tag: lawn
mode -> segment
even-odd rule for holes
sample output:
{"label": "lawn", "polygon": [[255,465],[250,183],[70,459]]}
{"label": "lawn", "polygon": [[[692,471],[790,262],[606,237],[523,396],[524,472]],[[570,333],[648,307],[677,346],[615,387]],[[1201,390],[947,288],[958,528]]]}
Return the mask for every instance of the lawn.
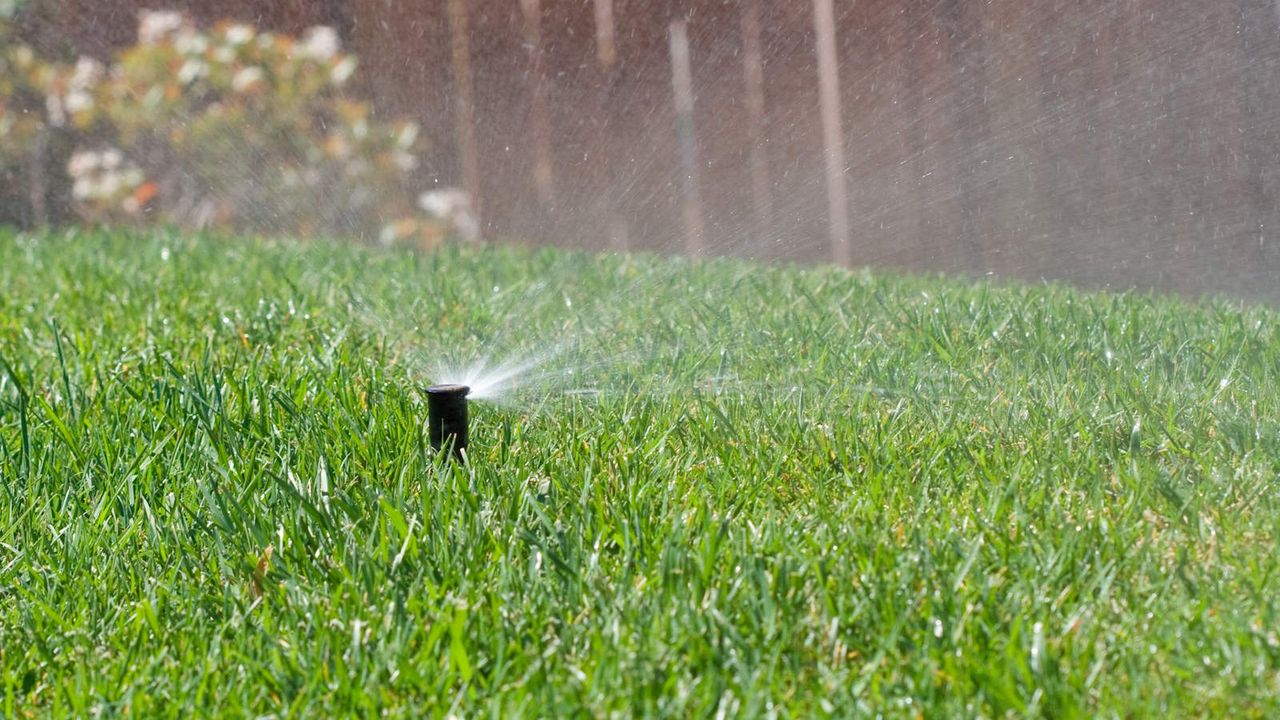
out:
{"label": "lawn", "polygon": [[[196,238],[167,234],[0,235],[0,715],[328,716],[845,716],[1276,716],[1280,704],[1280,321],[1275,311],[1238,304],[868,273],[506,249],[402,253],[334,244]],[[502,403],[474,402],[469,464],[438,462],[426,442],[424,384],[439,379],[438,364],[543,359]]]}

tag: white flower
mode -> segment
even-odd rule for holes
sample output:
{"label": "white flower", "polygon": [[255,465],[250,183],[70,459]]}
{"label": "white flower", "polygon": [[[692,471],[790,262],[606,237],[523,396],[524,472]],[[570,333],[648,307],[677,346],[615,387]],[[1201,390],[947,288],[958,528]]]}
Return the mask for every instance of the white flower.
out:
{"label": "white flower", "polygon": [[185,19],[181,13],[174,11],[143,11],[140,15],[138,33],[139,43],[156,43],[168,39],[168,36],[179,30],[185,24]]}
{"label": "white flower", "polygon": [[396,135],[395,141],[398,147],[405,150],[411,149],[419,134],[419,126],[415,123],[406,123],[399,131]]}
{"label": "white flower", "polygon": [[81,90],[73,90],[68,93],[65,102],[66,111],[74,114],[83,111],[91,109],[94,105],[93,98],[90,94]]}
{"label": "white flower", "polygon": [[55,127],[61,127],[65,125],[67,120],[63,102],[57,94],[51,93],[46,96],[46,110],[49,117],[50,124]]}
{"label": "white flower", "polygon": [[101,164],[104,169],[111,170],[118,168],[123,163],[123,155],[118,149],[112,148],[103,152],[101,158]]}
{"label": "white flower", "polygon": [[121,179],[118,173],[114,172],[106,172],[100,180],[100,191],[102,196],[107,197],[114,196],[122,187]]}
{"label": "white flower", "polygon": [[325,61],[333,59],[340,52],[340,43],[337,33],[332,27],[324,26],[316,26],[307,30],[303,37],[302,41],[298,46],[298,52],[305,57]]}
{"label": "white flower", "polygon": [[76,62],[70,82],[71,87],[81,89],[87,89],[97,84],[105,74],[105,66],[97,60],[89,57],[81,56]]}
{"label": "white flower", "polygon": [[255,34],[255,30],[252,26],[244,24],[234,24],[227,28],[225,35],[226,40],[230,45],[237,46],[246,44],[253,40]]}
{"label": "white flower", "polygon": [[236,92],[245,92],[264,79],[264,75],[263,71],[260,67],[253,66],[240,69],[234,76],[232,80],[232,89]]}
{"label": "white flower", "polygon": [[187,84],[191,83],[197,79],[208,74],[208,65],[200,60],[193,59],[189,59],[182,65],[177,74],[177,78],[180,83]]}
{"label": "white flower", "polygon": [[418,199],[419,208],[439,219],[447,219],[457,211],[469,207],[469,199],[465,191],[454,188],[447,188],[443,189],[428,191],[421,194]]}
{"label": "white flower", "polygon": [[209,44],[207,37],[195,31],[187,31],[178,36],[174,42],[175,49],[180,53],[186,55],[197,55],[202,54],[207,51]]}
{"label": "white flower", "polygon": [[463,190],[455,188],[446,188],[422,193],[418,199],[418,207],[436,218],[451,223],[460,236],[469,240],[479,239],[480,231],[479,224],[473,212],[469,194]]}
{"label": "white flower", "polygon": [[100,157],[96,152],[90,151],[80,151],[72,154],[68,162],[67,170],[70,176],[78,179],[89,174],[98,168],[100,164]]}
{"label": "white flower", "polygon": [[356,62],[355,58],[350,56],[345,58],[336,65],[334,67],[331,72],[331,77],[334,84],[339,85],[343,85],[350,79],[356,68]]}
{"label": "white flower", "polygon": [[74,197],[80,200],[88,199],[92,191],[93,187],[92,182],[87,178],[80,178],[75,181],[72,189]]}
{"label": "white flower", "polygon": [[228,64],[234,61],[236,57],[236,52],[234,48],[230,46],[220,46],[214,50],[212,57],[215,61],[221,63]]}

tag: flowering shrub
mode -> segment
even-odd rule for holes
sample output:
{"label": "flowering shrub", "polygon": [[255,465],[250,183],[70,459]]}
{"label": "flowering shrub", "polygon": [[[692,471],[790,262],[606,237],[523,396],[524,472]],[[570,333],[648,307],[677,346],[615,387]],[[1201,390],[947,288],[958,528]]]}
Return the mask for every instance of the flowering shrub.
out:
{"label": "flowering shrub", "polygon": [[136,218],[144,208],[144,204],[154,196],[155,184],[146,182],[144,173],[139,166],[125,158],[118,149],[109,148],[102,151],[77,151],[71,157],[67,167],[72,182],[72,193],[79,212],[87,220],[94,222],[107,222],[119,218],[117,212]]}
{"label": "flowering shrub", "polygon": [[[241,231],[364,236],[389,241],[437,242],[445,225],[418,212],[408,181],[422,149],[416,124],[375,120],[370,106],[347,93],[357,59],[342,52],[336,31],[326,27],[313,27],[300,38],[261,32],[251,25],[227,23],[201,30],[185,15],[174,12],[146,12],[141,16],[137,44],[123,51],[109,68],[87,57],[65,67],[39,62],[28,49],[15,46],[0,57],[0,148],[27,148],[45,128],[63,128],[74,134],[78,146],[64,167],[75,210],[85,221],[111,223],[164,222],[192,228],[215,227]],[[0,168],[22,160],[0,155]]]}

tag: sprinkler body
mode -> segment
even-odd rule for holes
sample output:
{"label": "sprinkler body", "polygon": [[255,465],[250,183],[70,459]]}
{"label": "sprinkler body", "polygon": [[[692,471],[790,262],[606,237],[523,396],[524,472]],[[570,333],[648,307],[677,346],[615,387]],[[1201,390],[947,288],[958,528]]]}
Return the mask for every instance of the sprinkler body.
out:
{"label": "sprinkler body", "polygon": [[432,448],[438,452],[448,448],[453,458],[459,461],[465,461],[465,450],[468,444],[468,403],[467,398],[470,388],[459,384],[440,384],[426,388],[428,403],[429,425],[429,437]]}

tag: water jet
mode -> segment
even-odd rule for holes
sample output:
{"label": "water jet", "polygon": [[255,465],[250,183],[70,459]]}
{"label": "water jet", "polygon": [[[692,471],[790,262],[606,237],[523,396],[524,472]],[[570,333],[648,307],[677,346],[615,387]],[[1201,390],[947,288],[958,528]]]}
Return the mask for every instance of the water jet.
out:
{"label": "water jet", "polygon": [[425,391],[428,399],[429,435],[431,447],[437,452],[448,450],[453,458],[459,461],[465,461],[465,453],[468,443],[468,401],[469,387],[461,384],[438,384],[427,387]]}

